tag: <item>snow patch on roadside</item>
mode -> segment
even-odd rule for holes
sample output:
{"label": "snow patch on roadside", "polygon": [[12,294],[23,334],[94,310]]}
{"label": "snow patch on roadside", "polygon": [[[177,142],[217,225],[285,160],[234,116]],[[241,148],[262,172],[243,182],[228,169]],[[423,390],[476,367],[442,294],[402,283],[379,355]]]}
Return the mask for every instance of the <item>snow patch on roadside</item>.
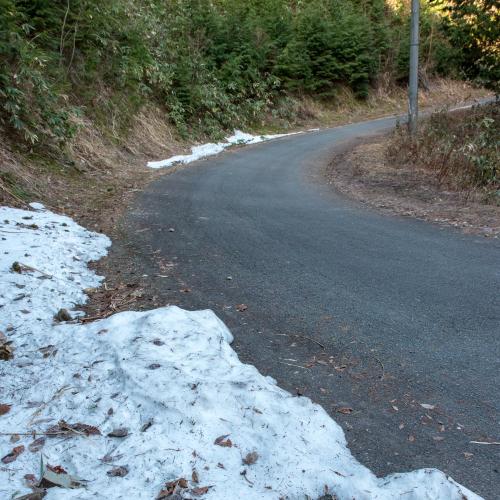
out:
{"label": "snow patch on roadside", "polygon": [[[25,474],[38,474],[41,452],[47,463],[64,467],[69,473],[88,480],[84,489],[49,488],[46,499],[130,498],[154,499],[167,482],[186,477],[185,488],[178,486],[180,498],[192,498],[197,491],[205,499],[241,498],[250,500],[318,498],[327,490],[341,499],[394,499],[404,494],[404,499],[447,499],[479,498],[434,468],[379,479],[352,457],[341,429],[320,406],[303,397],[295,397],[278,387],[273,379],[261,375],[254,366],[242,364],[230,345],[233,336],[212,311],[188,312],[173,306],[145,312],[124,312],[90,324],[54,323],[53,316],[61,307],[74,308],[85,301],[84,288],[98,286],[100,279],[86,265],[104,255],[111,242],[106,237],[83,229],[67,217],[59,216],[36,206],[37,212],[0,207],[0,327],[15,350],[13,359],[0,362],[0,404],[12,405],[9,412],[0,416],[0,434],[42,432],[62,419],[69,423],[79,422],[97,427],[102,434],[87,437],[71,433],[67,436],[47,437],[42,450],[32,453],[28,448],[34,437],[22,435],[14,445],[6,435],[0,435],[0,453],[3,458],[15,445],[26,447],[14,462],[0,466],[0,498],[30,492],[23,480]],[[123,478],[106,474],[120,465],[129,471]],[[116,428],[127,428],[125,437],[107,437]],[[242,463],[249,453],[258,454],[254,464]],[[21,274],[12,270],[13,261],[23,265]]]}
{"label": "snow patch on roadside", "polygon": [[[178,164],[185,164],[193,162],[197,160],[218,154],[233,145],[249,145],[293,135],[301,134],[304,132],[297,132],[284,134],[264,135],[255,136],[238,130],[231,136],[227,137],[225,141],[220,143],[210,143],[192,147],[191,154],[187,155],[180,155],[174,156],[165,160],[148,162],[147,166],[154,169],[169,167]],[[312,129],[311,131],[316,130],[320,129]]]}

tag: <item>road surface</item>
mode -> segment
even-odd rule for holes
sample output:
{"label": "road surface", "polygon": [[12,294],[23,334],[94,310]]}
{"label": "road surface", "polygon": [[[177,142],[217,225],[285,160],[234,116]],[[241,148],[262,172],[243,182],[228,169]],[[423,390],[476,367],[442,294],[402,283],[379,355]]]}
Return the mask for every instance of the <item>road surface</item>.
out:
{"label": "road surface", "polygon": [[[500,446],[470,443],[474,441],[499,441],[500,242],[419,221],[380,214],[345,198],[322,181],[321,166],[343,142],[391,128],[395,121],[389,118],[290,137],[228,151],[212,159],[196,162],[153,183],[136,201],[123,224],[143,273],[150,273],[153,291],[164,303],[173,302],[190,309],[212,308],[235,334],[234,347],[243,361],[254,364],[263,373],[274,377],[282,387],[300,396],[307,396],[320,404],[343,426],[353,455],[379,475],[425,467],[437,467],[477,493],[491,499],[500,497]],[[236,309],[241,303],[248,307],[244,312]]]}

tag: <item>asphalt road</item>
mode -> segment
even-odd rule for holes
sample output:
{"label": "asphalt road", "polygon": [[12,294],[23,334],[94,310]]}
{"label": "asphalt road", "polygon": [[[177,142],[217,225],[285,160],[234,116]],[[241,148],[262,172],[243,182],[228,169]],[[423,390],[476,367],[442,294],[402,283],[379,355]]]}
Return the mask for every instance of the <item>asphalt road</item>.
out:
{"label": "asphalt road", "polygon": [[[262,373],[273,376],[286,390],[309,397],[323,406],[344,428],[353,455],[379,475],[425,467],[436,467],[488,499],[500,498],[500,446],[470,443],[474,441],[499,441],[500,242],[410,219],[379,214],[341,196],[323,183],[319,169],[342,142],[393,127],[394,119],[384,119],[281,139],[229,151],[213,159],[196,162],[152,184],[127,215],[124,226],[142,271],[152,276],[151,286],[162,300],[190,308],[213,308],[235,334],[234,347],[243,361],[256,365]],[[239,303],[249,307],[241,313],[235,309]]]}

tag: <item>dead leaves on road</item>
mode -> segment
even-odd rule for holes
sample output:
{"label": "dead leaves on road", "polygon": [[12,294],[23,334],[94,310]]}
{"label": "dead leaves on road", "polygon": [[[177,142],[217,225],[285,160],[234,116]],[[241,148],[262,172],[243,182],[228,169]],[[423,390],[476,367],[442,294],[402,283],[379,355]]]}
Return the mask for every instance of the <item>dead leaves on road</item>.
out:
{"label": "dead leaves on road", "polygon": [[349,407],[341,407],[336,410],[337,412],[345,415],[349,415],[353,413],[353,408]]}

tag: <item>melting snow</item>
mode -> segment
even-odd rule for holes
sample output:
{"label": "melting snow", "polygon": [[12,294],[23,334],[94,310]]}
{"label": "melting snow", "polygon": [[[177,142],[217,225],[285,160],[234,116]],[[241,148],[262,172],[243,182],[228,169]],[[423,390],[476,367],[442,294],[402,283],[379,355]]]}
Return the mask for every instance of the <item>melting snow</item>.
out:
{"label": "melting snow", "polygon": [[[193,162],[200,159],[218,154],[229,147],[235,145],[254,144],[262,142],[287,136],[300,134],[304,132],[297,132],[285,134],[265,135],[256,136],[240,131],[236,131],[233,135],[226,138],[225,142],[217,143],[211,143],[195,146],[191,149],[191,154],[187,155],[178,155],[165,160],[148,162],[148,167],[156,169],[172,166],[176,164],[184,164]],[[318,129],[312,129],[310,131],[320,130]]]}
{"label": "melting snow", "polygon": [[[188,312],[173,306],[145,312],[125,312],[90,324],[54,323],[53,316],[61,308],[73,309],[85,301],[84,288],[99,286],[100,278],[87,268],[87,262],[103,257],[110,242],[107,237],[83,229],[68,218],[49,212],[37,203],[36,212],[0,207],[0,326],[14,350],[14,358],[0,363],[0,404],[12,405],[9,412],[0,416],[0,433],[19,433],[19,441],[12,443],[8,435],[0,434],[0,451],[2,458],[18,445],[26,448],[13,462],[0,465],[0,498],[10,498],[30,492],[23,476],[39,473],[41,454],[45,463],[61,466],[70,473],[88,481],[83,488],[70,490],[55,487],[48,490],[47,499],[133,498],[154,499],[167,482],[184,477],[179,498],[190,498],[198,492],[204,499],[289,499],[318,498],[327,490],[341,499],[391,499],[404,495],[404,499],[475,499],[480,498],[433,468],[379,479],[350,455],[342,429],[318,406],[305,397],[295,397],[278,387],[273,379],[261,375],[253,366],[242,364],[230,346],[232,335],[212,311]],[[41,451],[29,451],[35,435],[63,420],[69,423],[83,423],[97,427],[102,434],[87,437],[71,432],[69,436],[47,436]],[[108,437],[108,433],[117,428],[127,428],[125,437]],[[106,474],[117,467],[119,472],[129,472],[122,478]],[[15,261],[22,265],[20,274],[10,268]],[[257,452],[252,458],[250,465],[242,463],[249,453]]]}

